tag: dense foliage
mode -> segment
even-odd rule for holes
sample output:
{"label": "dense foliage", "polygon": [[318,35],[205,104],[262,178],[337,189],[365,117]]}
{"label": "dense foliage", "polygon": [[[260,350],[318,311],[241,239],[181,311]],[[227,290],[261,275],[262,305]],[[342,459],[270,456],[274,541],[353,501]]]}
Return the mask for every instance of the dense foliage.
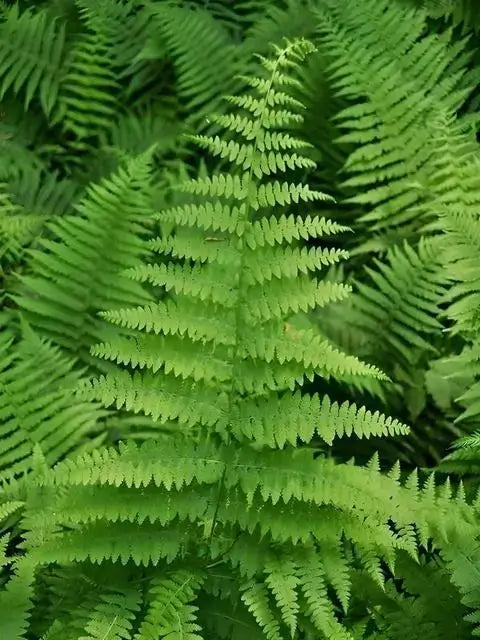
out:
{"label": "dense foliage", "polygon": [[479,130],[480,22],[474,0],[49,0],[4,2],[0,4],[0,569],[0,638],[8,640],[369,640],[461,640],[480,634],[480,176]]}

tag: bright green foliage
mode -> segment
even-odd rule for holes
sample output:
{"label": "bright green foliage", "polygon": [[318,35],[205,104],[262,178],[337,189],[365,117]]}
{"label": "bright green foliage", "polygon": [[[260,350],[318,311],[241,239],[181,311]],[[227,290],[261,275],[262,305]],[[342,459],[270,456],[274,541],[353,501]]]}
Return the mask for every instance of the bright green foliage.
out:
{"label": "bright green foliage", "polygon": [[[200,640],[208,627],[211,637],[221,637],[226,621],[244,620],[266,639],[320,636],[342,640],[360,637],[359,616],[349,619],[349,611],[367,611],[374,600],[352,586],[355,573],[382,589],[400,551],[416,559],[419,551],[475,535],[475,518],[469,506],[436,489],[433,477],[419,489],[415,473],[404,485],[395,466],[388,475],[381,474],[377,456],[365,467],[339,462],[325,452],[306,446],[317,433],[328,446],[335,437],[406,433],[406,427],[396,420],[301,389],[305,382],[316,379],[385,378],[378,369],[340,351],[301,321],[307,311],[347,297],[350,287],[322,278],[322,270],[346,257],[346,253],[321,245],[343,229],[316,212],[302,213],[310,202],[319,210],[330,198],[296,178],[310,163],[307,146],[290,130],[300,119],[301,104],[289,92],[299,84],[293,74],[313,46],[306,40],[295,40],[262,61],[259,75],[246,79],[252,91],[230,100],[236,111],[214,119],[224,134],[194,139],[214,155],[226,158],[231,166],[186,182],[181,189],[193,199],[159,214],[163,234],[148,245],[159,255],[154,262],[129,268],[132,283],[150,283],[160,300],[102,313],[112,324],[112,337],[92,347],[92,354],[115,363],[106,374],[80,386],[80,396],[151,416],[160,423],[174,424],[172,438],[95,450],[61,462],[52,470],[39,466],[26,491],[22,485],[7,487],[6,499],[25,502],[19,572],[0,595],[0,612],[8,605],[11,591],[22,588],[26,595],[16,624],[20,638],[27,611],[46,628],[47,639],[67,633],[79,638],[118,637],[137,639]],[[56,591],[44,590],[54,566],[68,572],[72,565],[92,579],[90,593],[74,595],[83,614],[55,616]],[[41,595],[32,600],[21,570],[24,557],[34,564]],[[97,193],[108,203],[105,186],[89,193],[91,201]],[[142,178],[135,193],[148,193],[148,181]],[[313,237],[323,243],[306,251],[305,242]],[[389,628],[379,614],[376,629],[380,633]],[[125,188],[126,172],[110,182]],[[128,166],[147,171],[144,158]],[[209,619],[209,611],[221,610],[218,623]],[[130,333],[116,336],[115,324]],[[92,578],[93,566],[99,564],[103,570]]]}
{"label": "bright green foliage", "polygon": [[[349,288],[314,279],[308,273],[338,261],[342,254],[332,250],[305,251],[300,240],[337,232],[341,229],[320,217],[273,216],[269,207],[327,198],[305,185],[290,183],[280,176],[291,168],[302,167],[308,159],[283,149],[301,149],[302,143],[280,129],[298,118],[284,106],[299,106],[283,89],[296,82],[282,70],[292,64],[281,57],[276,68],[270,60],[264,63],[273,78],[249,80],[259,94],[236,99],[244,114],[221,115],[217,122],[240,135],[240,142],[229,142],[219,137],[200,137],[199,142],[217,155],[224,155],[228,146],[230,161],[239,166],[238,174],[222,173],[185,183],[184,191],[199,196],[209,193],[202,204],[184,205],[161,214],[162,221],[176,224],[172,233],[150,244],[154,250],[174,257],[176,262],[148,264],[130,271],[133,279],[164,287],[176,294],[168,301],[142,308],[106,313],[107,318],[130,329],[146,327],[149,333],[139,333],[95,346],[92,353],[139,370],[131,375],[124,369],[93,382],[93,395],[108,405],[112,403],[165,420],[178,418],[180,423],[204,426],[241,433],[244,413],[250,411],[253,397],[259,412],[259,428],[269,414],[269,405],[279,393],[318,373],[326,376],[367,375],[382,376],[378,371],[340,353],[311,331],[296,329],[286,320],[293,314],[343,298]],[[213,330],[205,321],[205,333],[198,319],[211,317],[221,326]],[[372,430],[377,431],[376,423],[384,418],[372,416]],[[297,436],[295,429],[286,437],[294,443]],[[232,404],[231,393],[239,398]]]}
{"label": "bright green foliage", "polygon": [[[475,3],[471,0],[238,0],[47,0],[13,3],[0,1],[0,303],[0,428],[0,638],[11,640],[390,640],[465,639],[480,634],[479,529],[479,345],[477,307],[479,61]],[[451,479],[426,472],[448,452],[438,471],[452,473]]]}

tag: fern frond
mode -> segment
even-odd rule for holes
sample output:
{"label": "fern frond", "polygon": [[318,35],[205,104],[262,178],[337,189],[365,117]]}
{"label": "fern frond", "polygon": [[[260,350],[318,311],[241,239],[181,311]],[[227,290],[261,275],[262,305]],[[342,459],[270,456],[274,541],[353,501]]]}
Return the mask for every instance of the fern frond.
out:
{"label": "fern frond", "polygon": [[181,488],[194,482],[210,484],[215,483],[221,477],[224,465],[221,454],[215,446],[200,445],[194,450],[189,443],[180,441],[161,443],[147,441],[138,446],[133,443],[120,445],[120,450],[113,449],[96,450],[73,459],[67,459],[57,465],[55,474],[40,476],[37,480],[40,486],[54,484],[60,486],[90,485],[103,484],[118,486],[124,483],[129,487],[147,487],[152,481],[156,487],[163,486],[168,489],[172,487]]}
{"label": "fern frond", "polygon": [[131,589],[116,593],[112,591],[102,594],[100,598],[100,602],[94,607],[90,614],[90,619],[86,625],[81,640],[121,640],[129,637],[133,626],[132,622],[139,607],[140,594],[137,590]]}
{"label": "fern frond", "polygon": [[[237,52],[225,27],[206,10],[191,8],[175,2],[151,7],[153,29],[151,37],[157,39],[159,35],[166,41],[168,50],[173,59],[176,68],[179,95],[185,100],[186,109],[193,115],[190,119],[204,127],[205,116],[217,110],[223,95],[233,89],[232,79],[235,75]],[[213,78],[211,70],[214,66],[216,72]]]}
{"label": "fern frond", "polygon": [[56,104],[59,90],[59,80],[63,66],[65,39],[65,28],[45,9],[34,12],[30,10],[20,13],[17,4],[4,13],[4,19],[0,26],[1,53],[0,58],[0,99],[10,90],[17,94],[24,92],[24,108],[27,110],[34,96],[38,97],[46,116],[50,116]]}
{"label": "fern frond", "polygon": [[1,340],[2,362],[0,376],[1,395],[0,400],[0,480],[30,472],[35,447],[39,446],[48,464],[52,465],[66,454],[75,449],[86,436],[94,432],[98,421],[103,413],[97,406],[71,396],[80,379],[80,374],[73,369],[74,362],[62,355],[59,350],[37,336],[27,328],[20,343],[12,347],[8,339]]}
{"label": "fern frond", "polygon": [[115,405],[117,409],[124,407],[129,411],[140,412],[150,415],[156,420],[163,420],[178,419],[179,423],[187,426],[204,425],[208,426],[223,425],[225,421],[226,396],[220,392],[211,389],[204,384],[197,384],[191,380],[180,381],[169,375],[162,376],[148,372],[144,374],[136,372],[131,376],[127,371],[118,371],[84,384],[81,389],[85,398],[95,398],[105,406]]}
{"label": "fern frond", "polygon": [[179,570],[166,576],[153,579],[149,591],[149,607],[144,620],[138,632],[132,640],[153,640],[158,637],[182,640],[201,640],[200,635],[196,632],[201,630],[196,621],[196,607],[191,604],[194,600],[197,592],[202,583],[201,575]]}
{"label": "fern frond", "polygon": [[317,395],[302,395],[297,392],[292,395],[286,394],[280,397],[271,396],[263,400],[246,400],[239,403],[233,425],[234,432],[238,438],[244,437],[270,447],[284,447],[287,443],[295,445],[298,439],[308,444],[316,434],[329,445],[335,437],[351,436],[354,432],[359,438],[383,435],[407,434],[409,428],[394,419],[388,418],[377,412],[373,413],[363,408],[347,402],[340,404],[333,402],[326,395],[321,398]]}
{"label": "fern frond", "polygon": [[97,311],[129,300],[134,303],[147,302],[148,296],[137,283],[128,283],[118,272],[136,264],[144,252],[140,234],[144,233],[150,220],[149,182],[150,178],[150,152],[130,161],[109,179],[89,188],[86,195],[76,207],[79,214],[59,219],[50,226],[54,239],[41,239],[42,250],[31,251],[30,267],[33,273],[22,276],[15,299],[31,324],[74,353],[85,354],[83,350],[105,333],[105,324],[94,315]]}
{"label": "fern frond", "polygon": [[[358,293],[353,298],[353,315],[351,320],[368,342],[369,346],[363,342],[362,349],[364,356],[373,356],[379,365],[387,366],[388,360],[407,366],[414,364],[422,353],[429,352],[435,354],[435,347],[432,343],[433,339],[441,335],[442,326],[438,319],[440,312],[440,305],[445,295],[447,280],[443,266],[442,246],[434,240],[421,242],[416,250],[405,243],[403,247],[394,247],[387,254],[387,263],[374,260],[376,270],[365,268],[371,283],[357,282]],[[383,349],[385,354],[382,360],[381,354]]]}
{"label": "fern frond", "polygon": [[293,638],[297,624],[297,620],[299,608],[297,589],[299,580],[296,574],[296,568],[294,563],[288,558],[279,558],[272,557],[267,560],[265,568],[266,576],[266,583],[270,590],[273,594],[276,602],[282,614],[282,618],[289,629],[291,635]]}
{"label": "fern frond", "polygon": [[304,598],[305,598],[307,610],[317,631],[321,633],[326,637],[338,640],[351,640],[351,636],[338,621],[335,616],[332,604],[328,596],[325,569],[318,555],[312,552],[305,552],[301,557],[298,573]]}
{"label": "fern frond", "polygon": [[0,592],[0,617],[3,631],[11,638],[23,638],[25,633],[28,629],[30,612],[33,606],[35,569],[35,560],[31,557],[18,558],[14,566],[14,571],[12,576],[5,586]]}
{"label": "fern frond", "polygon": [[44,222],[44,216],[28,214],[19,206],[12,203],[12,197],[5,184],[0,184],[0,259],[6,263],[18,261],[22,254],[24,248],[40,230]]}
{"label": "fern frond", "polygon": [[117,97],[120,88],[118,83],[114,57],[112,52],[111,32],[103,20],[95,20],[95,9],[84,7],[82,12],[88,30],[80,35],[66,58],[60,84],[57,109],[55,116],[56,122],[60,121],[65,132],[73,136],[72,144],[79,150],[88,148],[88,138],[94,138],[111,129],[117,108]]}
{"label": "fern frond", "polygon": [[242,594],[242,600],[245,604],[263,631],[267,640],[281,640],[280,627],[279,623],[269,605],[268,592],[266,586],[262,583],[254,583],[247,586]]}
{"label": "fern frond", "polygon": [[425,33],[425,14],[401,3],[389,4],[366,0],[359,3],[329,3],[318,12],[321,46],[331,61],[329,71],[336,95],[347,100],[346,106],[337,116],[338,125],[346,132],[337,142],[355,145],[343,167],[349,176],[342,186],[351,194],[347,200],[368,211],[359,219],[369,230],[383,232],[394,229],[402,229],[403,237],[407,237],[431,219],[430,212],[421,207],[428,197],[427,188],[433,179],[434,169],[431,159],[435,149],[434,124],[436,116],[444,110],[456,112],[468,97],[475,82],[467,66],[470,55],[461,39],[446,46],[447,33],[442,36]]}

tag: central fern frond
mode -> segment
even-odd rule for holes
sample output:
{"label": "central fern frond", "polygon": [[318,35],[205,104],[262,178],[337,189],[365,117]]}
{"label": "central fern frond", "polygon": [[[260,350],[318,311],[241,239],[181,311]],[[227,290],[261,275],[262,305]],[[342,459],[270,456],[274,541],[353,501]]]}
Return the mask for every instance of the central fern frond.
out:
{"label": "central fern frond", "polygon": [[[302,41],[290,45],[273,60],[262,59],[264,77],[245,79],[253,89],[250,95],[229,98],[239,112],[213,118],[225,131],[225,137],[193,136],[198,144],[234,167],[182,184],[182,191],[193,195],[193,202],[161,213],[158,218],[173,230],[151,243],[151,248],[166,259],[130,270],[132,279],[164,288],[171,296],[151,306],[103,313],[106,319],[133,330],[145,329],[131,337],[115,339],[94,347],[94,355],[125,364],[128,368],[92,382],[93,394],[107,403],[143,411],[162,420],[177,418],[181,424],[203,425],[224,435],[228,433],[265,443],[261,418],[255,434],[244,421],[245,412],[262,411],[264,420],[268,420],[270,402],[317,374],[340,378],[344,375],[382,375],[379,371],[341,353],[309,329],[299,327],[298,317],[312,309],[344,298],[350,291],[346,285],[322,281],[318,271],[346,257],[346,253],[335,249],[305,246],[307,240],[341,232],[344,228],[318,215],[301,215],[303,203],[327,201],[329,197],[287,177],[290,172],[294,177],[313,164],[303,153],[307,145],[287,131],[299,118],[299,103],[287,91],[296,82],[289,73],[312,47]],[[288,395],[283,402],[300,410],[301,397]],[[298,435],[293,421],[287,440],[294,443]],[[311,409],[320,414],[322,404],[318,401]],[[378,417],[372,417],[372,430],[377,431]]]}

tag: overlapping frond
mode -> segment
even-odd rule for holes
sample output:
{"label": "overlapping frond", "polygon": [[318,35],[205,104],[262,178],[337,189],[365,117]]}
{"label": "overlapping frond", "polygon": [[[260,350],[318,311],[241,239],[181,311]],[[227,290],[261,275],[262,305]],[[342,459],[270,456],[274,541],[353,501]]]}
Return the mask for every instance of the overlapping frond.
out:
{"label": "overlapping frond", "polygon": [[73,369],[74,363],[60,353],[58,349],[38,337],[30,329],[25,329],[25,334],[20,343],[14,345],[7,335],[2,336],[1,345],[2,357],[0,377],[0,421],[1,425],[0,454],[0,480],[24,474],[30,471],[35,450],[38,446],[47,463],[52,465],[66,454],[76,449],[87,436],[93,436],[102,413],[97,406],[80,400],[73,395],[80,378],[79,373]]}
{"label": "overlapping frond", "polygon": [[[435,343],[442,334],[442,325],[439,320],[440,308],[447,290],[448,278],[445,272],[441,241],[434,239],[421,241],[416,249],[406,243],[402,246],[393,247],[387,254],[385,261],[374,260],[375,269],[366,266],[365,271],[368,278],[366,282],[359,280],[356,284],[356,291],[349,302],[347,319],[357,346],[356,352],[376,363],[392,375],[396,369],[408,370],[416,366],[422,357],[430,357],[436,353]],[[335,333],[335,325],[330,329]]]}
{"label": "overlapping frond", "polygon": [[[177,84],[180,97],[184,99],[186,109],[193,115],[192,119],[198,127],[206,127],[206,116],[217,110],[221,104],[221,97],[233,89],[235,75],[238,71],[236,64],[238,56],[236,47],[227,30],[221,21],[215,19],[210,12],[203,8],[194,8],[179,2],[158,4],[151,3],[150,10],[152,17],[150,39],[155,43],[160,39],[166,42],[167,48],[174,62],[177,75]],[[214,67],[216,74],[211,74]],[[149,47],[148,39],[145,47]]]}
{"label": "overlapping frond", "polygon": [[97,137],[112,127],[114,117],[118,109],[117,98],[120,88],[118,83],[110,29],[106,25],[106,21],[97,16],[94,8],[84,6],[79,2],[81,12],[86,22],[87,30],[79,36],[66,57],[60,85],[55,120],[61,122],[63,130],[72,137],[71,144],[78,150],[88,148],[89,139]]}
{"label": "overlapping frond", "polygon": [[60,23],[45,9],[35,12],[27,10],[20,13],[18,5],[13,5],[8,10],[4,9],[0,26],[1,53],[0,58],[0,99],[9,91],[24,96],[24,108],[28,108],[33,98],[37,96],[46,116],[50,116],[56,103],[59,90],[60,78],[64,60],[65,36],[64,26]]}
{"label": "overlapping frond", "polygon": [[[350,176],[343,185],[349,194],[348,201],[367,211],[358,219],[371,231],[383,232],[401,229],[404,237],[412,234],[431,219],[421,206],[428,197],[427,189],[434,170],[430,162],[435,145],[432,124],[443,109],[453,113],[458,110],[471,92],[475,82],[466,64],[471,55],[461,40],[449,42],[450,34],[425,34],[425,13],[402,4],[368,1],[359,3],[328,3],[318,13],[322,46],[331,59],[330,74],[336,94],[347,99],[347,105],[337,116],[339,125],[346,133],[336,142],[354,146],[343,168]],[[368,238],[366,250],[372,241]]]}
{"label": "overlapping frond", "polygon": [[144,252],[142,237],[150,223],[151,207],[149,197],[150,155],[148,151],[137,159],[130,161],[115,174],[98,185],[92,185],[76,208],[78,214],[59,218],[50,227],[53,238],[43,238],[41,242],[42,250],[32,250],[29,264],[31,273],[22,276],[16,299],[31,324],[74,353],[86,356],[85,349],[105,332],[105,324],[95,316],[99,310],[122,304],[129,299],[134,303],[147,302],[148,296],[137,283],[130,282],[121,276],[121,271],[136,264]]}

